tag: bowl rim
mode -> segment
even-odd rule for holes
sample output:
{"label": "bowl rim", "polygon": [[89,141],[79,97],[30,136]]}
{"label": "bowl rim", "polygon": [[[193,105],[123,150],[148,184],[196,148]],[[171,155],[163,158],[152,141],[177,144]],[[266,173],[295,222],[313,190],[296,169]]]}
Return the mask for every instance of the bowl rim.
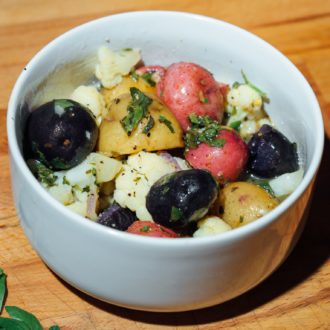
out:
{"label": "bowl rim", "polygon": [[80,29],[101,23],[110,21],[114,19],[127,19],[138,16],[153,15],[183,17],[187,19],[202,21],[206,24],[214,24],[227,29],[231,29],[258,43],[262,46],[270,49],[295,77],[295,79],[299,79],[304,91],[304,95],[314,109],[314,117],[317,127],[315,131],[316,141],[310,165],[304,176],[302,181],[293,193],[289,196],[274,209],[258,220],[218,235],[202,237],[184,237],[179,239],[148,237],[128,233],[104,226],[93,221],[88,220],[68,209],[48,193],[45,194],[45,190],[30,171],[21,153],[15,132],[16,110],[19,104],[19,94],[25,82],[25,69],[21,72],[10,95],[7,114],[7,131],[9,150],[12,159],[23,174],[34,192],[38,194],[40,198],[50,206],[56,209],[65,216],[65,220],[109,238],[114,237],[133,243],[172,248],[184,248],[188,245],[199,247],[230,242],[244,237],[252,233],[261,230],[277,219],[297,201],[308,187],[316,174],[322,158],[324,139],[324,128],[321,110],[314,92],[304,76],[292,62],[282,53],[266,41],[254,34],[242,28],[222,20],[202,15],[178,11],[154,10],[144,10],[119,13],[95,19],[74,27],[55,38],[38,51],[27,64],[25,68],[37,65],[38,60],[75,32]]}

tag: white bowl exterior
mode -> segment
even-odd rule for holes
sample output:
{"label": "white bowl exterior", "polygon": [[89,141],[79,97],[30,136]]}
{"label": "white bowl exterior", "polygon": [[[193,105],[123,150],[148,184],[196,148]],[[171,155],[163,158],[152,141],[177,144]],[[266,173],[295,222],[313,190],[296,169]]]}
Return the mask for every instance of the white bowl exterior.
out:
{"label": "white bowl exterior", "polygon": [[[284,259],[299,236],[303,224],[301,219],[309,199],[313,182],[323,149],[323,125],[318,104],[314,95],[306,81],[294,66],[282,55],[260,39],[230,24],[195,15],[165,12],[138,12],[111,16],[84,25],[58,38],[37,54],[17,81],[10,100],[8,118],[8,130],[14,198],[23,227],[31,243],[45,262],[62,278],[79,289],[98,298],[115,304],[137,309],[159,311],[178,311],[205,307],[231,299],[256,285],[271,273]],[[279,128],[292,140],[297,141],[306,169],[304,180],[295,192],[276,209],[258,221],[220,236],[198,239],[192,238],[172,240],[140,237],[116,231],[91,222],[73,214],[46,193],[29,171],[20,152],[22,119],[21,108],[24,102],[30,103],[29,95],[39,84],[42,78],[51,73],[57,65],[76,60],[78,52],[81,59],[95,53],[96,49],[108,40],[112,48],[141,47],[146,64],[167,64],[181,60],[199,63],[214,73],[218,80],[230,82],[240,79],[240,70],[244,69],[250,79],[269,93],[271,102],[267,109]]]}

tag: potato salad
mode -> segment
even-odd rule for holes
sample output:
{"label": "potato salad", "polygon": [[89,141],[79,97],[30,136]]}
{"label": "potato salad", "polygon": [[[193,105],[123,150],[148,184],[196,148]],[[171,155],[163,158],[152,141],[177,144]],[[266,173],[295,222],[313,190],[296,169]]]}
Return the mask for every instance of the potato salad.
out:
{"label": "potato salad", "polygon": [[90,220],[114,229],[138,235],[167,238],[196,237],[218,235],[257,220],[273,209],[296,189],[303,177],[303,169],[299,161],[296,144],[291,141],[276,128],[266,110],[270,100],[266,92],[254,85],[242,70],[242,80],[231,83],[216,80],[211,72],[198,63],[178,62],[165,67],[155,63],[145,66],[140,49],[127,48],[115,50],[103,45],[98,51],[93,83],[77,86],[69,98],[53,99],[31,111],[26,124],[25,143],[25,157],[29,168],[47,192],[72,211]]}

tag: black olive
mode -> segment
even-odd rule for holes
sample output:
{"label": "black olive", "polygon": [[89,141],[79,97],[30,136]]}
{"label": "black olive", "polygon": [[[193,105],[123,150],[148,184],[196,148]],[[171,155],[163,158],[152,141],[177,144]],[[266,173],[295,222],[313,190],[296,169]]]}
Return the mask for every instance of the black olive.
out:
{"label": "black olive", "polygon": [[94,116],[88,108],[74,101],[65,99],[58,99],[44,104],[31,112],[27,122],[26,139],[27,147],[33,156],[50,168],[57,170],[69,169],[81,163],[95,147],[98,136],[98,128]]}
{"label": "black olive", "polygon": [[295,143],[291,143],[285,136],[274,128],[268,125],[263,125],[258,132],[254,134],[248,144],[249,152],[248,170],[250,173],[259,177],[268,178],[272,178],[279,175],[296,171],[299,167],[298,162],[298,157]]}
{"label": "black olive", "polygon": [[152,216],[154,221],[166,227],[173,228],[179,228],[186,227],[190,222],[199,220],[207,213],[210,207],[216,199],[218,191],[218,187],[217,183],[213,177],[208,171],[196,169],[179,171],[165,175],[152,185],[146,199],[146,207]]}
{"label": "black olive", "polygon": [[126,208],[122,208],[121,206],[117,204],[113,204],[105,210],[100,214],[98,219],[97,222],[101,224],[118,230],[125,231],[126,231],[131,224],[137,220],[135,213],[130,210]]}

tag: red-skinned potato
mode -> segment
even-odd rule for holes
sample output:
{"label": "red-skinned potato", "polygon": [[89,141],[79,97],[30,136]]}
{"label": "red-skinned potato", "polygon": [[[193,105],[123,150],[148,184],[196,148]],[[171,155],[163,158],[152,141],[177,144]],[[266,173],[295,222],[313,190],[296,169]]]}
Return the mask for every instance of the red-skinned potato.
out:
{"label": "red-skinned potato", "polygon": [[157,94],[175,115],[183,130],[186,131],[189,126],[188,116],[192,114],[205,116],[206,115],[213,119],[221,121],[223,114],[223,95],[220,86],[215,80],[210,72],[198,65],[193,63],[183,62],[179,62],[169,66],[165,74],[157,85]]}
{"label": "red-skinned potato", "polygon": [[234,130],[226,129],[221,129],[216,139],[220,139],[224,140],[224,145],[221,147],[214,147],[204,143],[199,144],[196,149],[190,149],[186,151],[185,157],[192,167],[200,169],[206,169],[210,171],[217,180],[221,182],[228,181],[235,181],[244,168],[248,159],[248,148],[246,144]]}
{"label": "red-skinned potato", "polygon": [[154,84],[158,83],[165,74],[166,70],[164,67],[157,65],[151,65],[147,66],[144,66],[139,68],[135,71],[136,73],[137,74],[145,77],[145,78],[147,77],[143,75],[150,75],[150,79],[156,83]]}
{"label": "red-skinned potato", "polygon": [[138,220],[133,223],[127,230],[127,232],[134,234],[145,236],[155,237],[172,238],[176,238],[179,236],[173,231],[163,226],[150,221],[142,221]]}

